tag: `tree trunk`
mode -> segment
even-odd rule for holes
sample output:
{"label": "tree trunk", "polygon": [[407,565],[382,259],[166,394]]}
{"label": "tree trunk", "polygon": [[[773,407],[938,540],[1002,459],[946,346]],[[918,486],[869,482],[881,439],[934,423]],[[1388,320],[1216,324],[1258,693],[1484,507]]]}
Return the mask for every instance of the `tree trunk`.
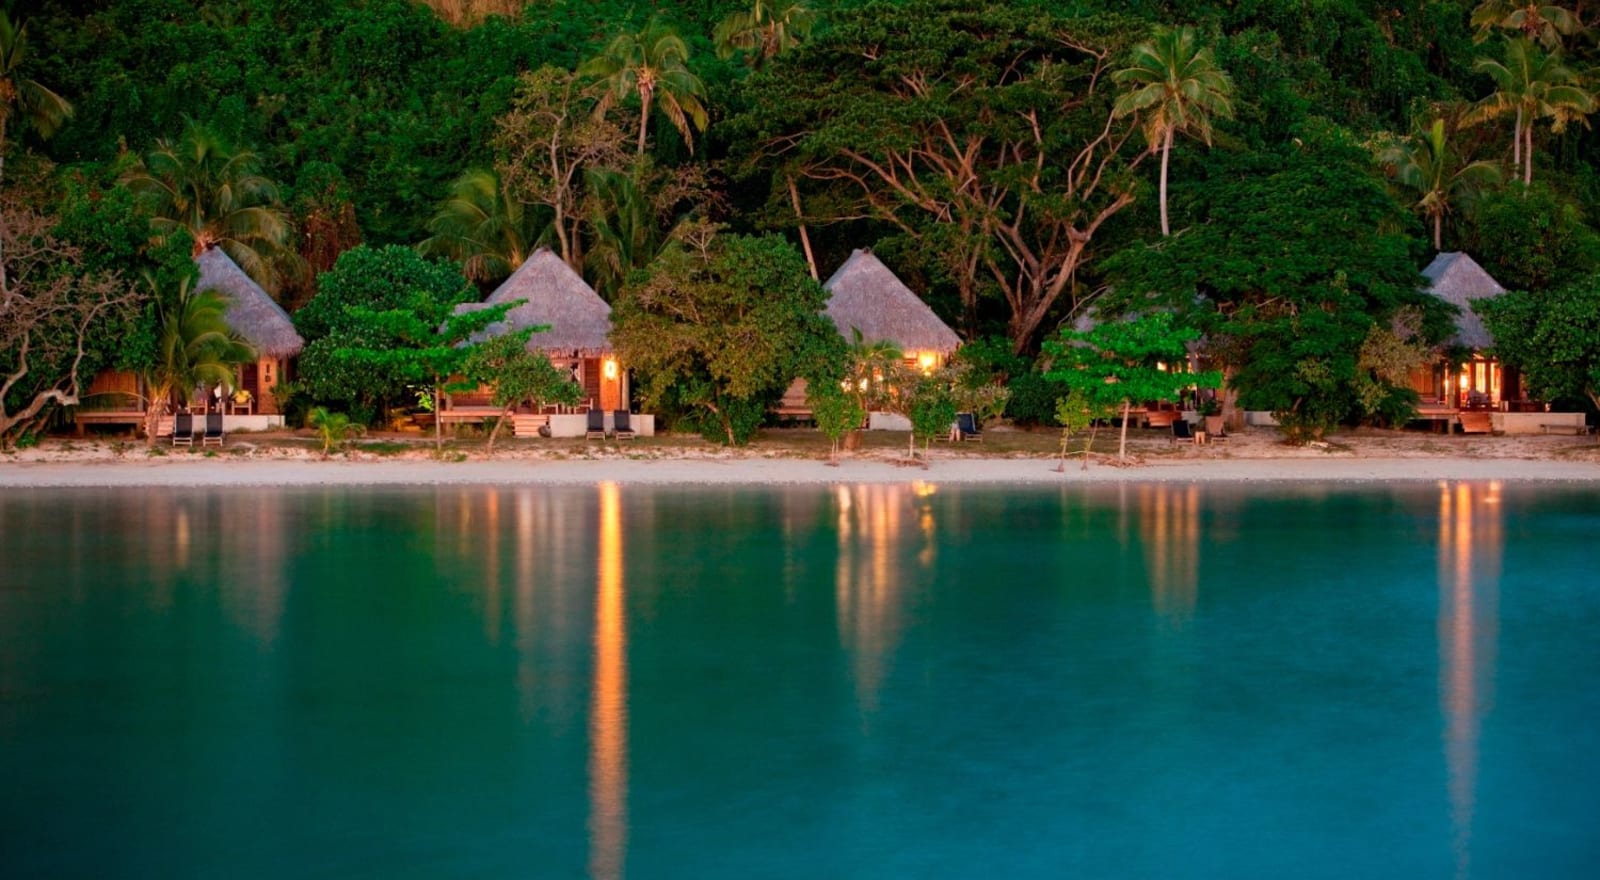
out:
{"label": "tree trunk", "polygon": [[514,407],[508,407],[497,421],[488,438],[486,453],[492,455],[496,438],[507,420],[514,418]]}
{"label": "tree trunk", "polygon": [[1519,108],[1515,119],[1513,144],[1514,144],[1513,161],[1514,167],[1520,167],[1522,162],[1523,120],[1523,110]]}
{"label": "tree trunk", "polygon": [[1174,136],[1174,128],[1168,126],[1163,141],[1161,165],[1159,179],[1159,197],[1161,230],[1163,238],[1170,235],[1168,211],[1168,170],[1170,151]]}
{"label": "tree trunk", "polygon": [[1531,186],[1531,182],[1533,159],[1533,127],[1531,123],[1525,127],[1524,136],[1526,140],[1523,157],[1524,161],[1524,187]]}
{"label": "tree trunk", "polygon": [[647,124],[653,95],[650,89],[641,90],[641,119],[639,129],[637,147],[638,155],[643,155],[646,146]]}
{"label": "tree trunk", "polygon": [[1131,408],[1131,398],[1125,398],[1124,402],[1121,428],[1119,442],[1119,450],[1118,459],[1122,462],[1126,462],[1126,441]]}
{"label": "tree trunk", "polygon": [[436,453],[442,453],[442,412],[440,406],[440,387],[436,376],[432,388],[432,399],[433,403]]}
{"label": "tree trunk", "polygon": [[821,281],[810,241],[807,227],[804,221],[800,198],[794,178],[790,176],[787,181],[789,191],[797,219],[799,234],[807,264],[812,278]]}
{"label": "tree trunk", "polygon": [[1435,247],[1435,251],[1438,252],[1442,250],[1442,211],[1434,213],[1433,232],[1433,242]]}

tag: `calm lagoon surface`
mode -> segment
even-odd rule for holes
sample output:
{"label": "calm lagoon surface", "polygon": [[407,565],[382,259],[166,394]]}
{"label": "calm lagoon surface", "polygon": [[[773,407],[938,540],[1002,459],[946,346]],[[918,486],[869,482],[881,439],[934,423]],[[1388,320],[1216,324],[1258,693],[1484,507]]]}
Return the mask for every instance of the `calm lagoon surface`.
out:
{"label": "calm lagoon surface", "polygon": [[1136,485],[1042,489],[892,485],[729,489],[638,486],[6,491],[0,503],[0,877],[922,878],[1211,877],[1594,878],[1600,871],[1600,491],[1535,484],[1448,483],[1382,487]]}

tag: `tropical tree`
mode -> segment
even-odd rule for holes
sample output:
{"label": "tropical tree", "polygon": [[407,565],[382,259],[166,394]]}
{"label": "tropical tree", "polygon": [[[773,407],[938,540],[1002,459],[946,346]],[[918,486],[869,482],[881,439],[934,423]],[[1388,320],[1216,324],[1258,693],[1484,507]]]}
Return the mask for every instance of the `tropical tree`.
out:
{"label": "tropical tree", "polygon": [[269,289],[277,289],[278,274],[273,262],[290,257],[291,228],[275,183],[259,173],[260,158],[250,149],[237,149],[208,127],[190,119],[178,141],[162,139],[125,174],[122,182],[142,199],[156,234],[163,238],[182,231],[191,238],[195,257],[213,246],[219,246],[254,279]]}
{"label": "tropical tree", "polygon": [[1044,342],[1044,349],[1052,361],[1049,376],[1088,399],[1095,409],[1112,400],[1122,408],[1122,435],[1117,444],[1117,459],[1126,460],[1128,456],[1128,423],[1133,404],[1150,400],[1173,401],[1184,388],[1214,388],[1223,383],[1221,373],[1182,373],[1168,367],[1183,362],[1188,355],[1187,345],[1200,337],[1199,331],[1176,326],[1169,312],[1157,312],[1127,321],[1104,321],[1087,330],[1063,330],[1058,337]]}
{"label": "tropical tree", "polygon": [[328,458],[335,447],[341,445],[346,441],[365,432],[364,426],[351,420],[348,414],[330,411],[326,406],[317,406],[308,411],[307,425],[317,432],[323,444],[322,455],[324,459]]}
{"label": "tropical tree", "polygon": [[1434,250],[1442,250],[1442,228],[1445,217],[1460,203],[1471,200],[1484,186],[1499,182],[1501,175],[1498,164],[1483,159],[1465,163],[1447,139],[1444,120],[1436,119],[1431,125],[1421,128],[1406,139],[1385,151],[1380,160],[1393,169],[1396,181],[1418,196],[1413,209],[1428,219],[1432,229]]}
{"label": "tropical tree", "polygon": [[1550,120],[1552,131],[1559,134],[1574,119],[1587,125],[1585,117],[1596,109],[1596,98],[1586,87],[1581,75],[1556,55],[1543,52],[1528,39],[1520,38],[1507,42],[1504,61],[1482,57],[1474,63],[1473,70],[1489,75],[1494,83],[1496,91],[1481,102],[1467,121],[1478,122],[1514,112],[1513,147],[1513,164],[1521,169],[1524,185],[1531,183],[1533,164],[1533,129],[1538,120]]}
{"label": "tropical tree", "polygon": [[527,342],[532,333],[545,331],[549,326],[537,326],[497,336],[476,345],[463,361],[461,371],[472,387],[489,386],[493,388],[491,399],[494,405],[502,408],[502,416],[497,420],[487,439],[487,450],[492,453],[495,440],[518,406],[527,404],[537,409],[546,404],[576,405],[583,397],[582,387],[572,380],[570,372],[554,366],[545,353],[527,350]]}
{"label": "tropical tree", "polygon": [[147,396],[146,419],[146,441],[153,445],[159,421],[175,392],[186,398],[196,387],[233,384],[236,365],[254,360],[256,355],[252,348],[235,334],[225,319],[228,303],[222,295],[212,290],[192,291],[188,277],[180,281],[176,290],[169,293],[162,292],[153,274],[146,273],[142,276],[154,300],[154,326],[156,343],[154,357],[143,373]]}
{"label": "tropical tree", "polygon": [[0,179],[3,179],[4,162],[8,135],[13,128],[13,118],[17,123],[29,125],[43,137],[50,137],[73,112],[72,104],[44,85],[26,76],[23,70],[27,58],[25,24],[13,21],[8,11],[0,10]]}
{"label": "tropical tree", "polygon": [[705,130],[709,117],[703,102],[706,94],[703,82],[686,66],[690,53],[686,43],[673,28],[653,16],[641,31],[622,33],[614,37],[600,54],[581,64],[577,71],[580,76],[593,78],[603,87],[594,113],[599,116],[630,96],[637,96],[641,104],[636,152],[642,155],[645,149],[650,115],[653,109],[665,116],[693,151],[692,130]]}
{"label": "tropical tree", "polygon": [[1189,133],[1210,146],[1213,118],[1231,118],[1233,85],[1227,73],[1219,68],[1209,47],[1201,47],[1193,27],[1159,28],[1154,37],[1133,47],[1129,66],[1112,73],[1113,81],[1127,89],[1115,102],[1113,116],[1137,115],[1151,152],[1160,151],[1159,199],[1162,236],[1170,235],[1167,199],[1169,156],[1176,133]]}
{"label": "tropical tree", "polygon": [[1575,12],[1556,4],[1535,0],[1483,0],[1473,11],[1469,22],[1477,29],[1475,40],[1482,43],[1496,29],[1519,32],[1528,39],[1537,40],[1549,50],[1560,49],[1562,37],[1576,33],[1581,26]]}
{"label": "tropical tree", "polygon": [[907,0],[841,8],[828,30],[745,79],[747,110],[730,122],[730,136],[750,173],[766,173],[774,192],[787,191],[791,177],[820,191],[807,207],[806,221],[855,222],[868,218],[896,230],[951,279],[968,328],[976,324],[980,296],[998,296],[1008,312],[1008,334],[1015,352],[1028,350],[1052,317],[1082,310],[1097,293],[1081,276],[1104,224],[1135,201],[1131,172],[1148,153],[1131,156],[1123,148],[1134,128],[1116,124],[1109,90],[1100,87],[1110,72],[1124,22],[1060,14],[1037,4],[974,4],[965,0]]}
{"label": "tropical tree", "polygon": [[802,0],[753,0],[750,9],[732,12],[715,27],[712,38],[719,57],[728,58],[736,52],[748,52],[751,66],[758,68],[766,61],[797,46],[808,37],[816,21],[816,13]]}
{"label": "tropical tree", "polygon": [[568,266],[579,272],[584,268],[582,225],[587,220],[585,202],[590,174],[599,171],[614,171],[625,167],[626,133],[605,113],[592,113],[597,103],[582,91],[577,75],[550,66],[521,75],[509,110],[496,120],[496,165],[506,201],[547,208],[556,249]]}
{"label": "tropical tree", "polygon": [[1565,287],[1541,293],[1515,292],[1475,302],[1474,307],[1495,339],[1494,353],[1506,363],[1522,371],[1528,391],[1546,400],[1587,398],[1592,405],[1600,409],[1600,276],[1593,275]]}
{"label": "tropical tree", "polygon": [[840,441],[845,434],[860,427],[867,414],[857,398],[847,392],[843,386],[826,382],[807,386],[807,403],[811,409],[818,428],[830,441],[829,465],[836,466]]}
{"label": "tropical tree", "polygon": [[493,170],[469,169],[453,182],[449,198],[442,203],[427,227],[433,235],[417,246],[420,254],[443,256],[461,263],[464,275],[474,282],[494,282],[504,279],[518,268],[539,242],[547,226],[522,201],[508,197],[498,174]]}
{"label": "tropical tree", "polygon": [[809,274],[800,255],[781,236],[723,236],[712,223],[694,223],[683,227],[648,269],[622,290],[614,307],[612,339],[620,358],[636,372],[645,398],[658,410],[674,402],[689,409],[688,417],[706,438],[736,446],[749,441],[769,407],[797,377],[813,382],[840,382],[844,344],[832,322],[822,314],[828,294]]}

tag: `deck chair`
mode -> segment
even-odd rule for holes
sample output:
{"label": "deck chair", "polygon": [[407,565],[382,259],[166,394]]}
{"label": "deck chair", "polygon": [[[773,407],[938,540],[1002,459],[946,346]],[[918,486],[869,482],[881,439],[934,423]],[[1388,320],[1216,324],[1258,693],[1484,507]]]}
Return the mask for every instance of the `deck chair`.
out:
{"label": "deck chair", "polygon": [[173,446],[182,445],[192,446],[194,437],[193,414],[185,412],[175,414],[172,436],[172,442]]}
{"label": "deck chair", "polygon": [[224,440],[223,421],[223,414],[219,411],[207,412],[205,419],[205,424],[202,446],[214,444],[221,446]]}
{"label": "deck chair", "polygon": [[613,414],[613,436],[617,439],[631,439],[635,438],[635,432],[631,428],[628,410],[615,410]]}
{"label": "deck chair", "polygon": [[587,411],[586,439],[605,439],[606,435],[604,424],[604,410],[592,408]]}
{"label": "deck chair", "polygon": [[1172,442],[1177,443],[1181,441],[1186,442],[1193,442],[1196,440],[1190,424],[1185,418],[1176,418],[1172,423]]}
{"label": "deck chair", "polygon": [[974,414],[970,412],[958,412],[956,426],[959,439],[964,441],[971,440],[982,442],[982,431],[976,421]]}

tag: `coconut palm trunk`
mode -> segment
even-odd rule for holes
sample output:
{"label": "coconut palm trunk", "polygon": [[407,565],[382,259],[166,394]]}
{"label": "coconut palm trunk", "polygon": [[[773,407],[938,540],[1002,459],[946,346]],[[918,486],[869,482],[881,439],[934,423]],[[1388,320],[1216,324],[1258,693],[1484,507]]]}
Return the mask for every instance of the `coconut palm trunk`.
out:
{"label": "coconut palm trunk", "polygon": [[641,103],[641,112],[639,129],[638,133],[637,154],[643,156],[646,146],[648,122],[653,95],[653,88],[642,82],[640,87]]}
{"label": "coconut palm trunk", "polygon": [[1159,181],[1159,196],[1161,229],[1163,237],[1170,236],[1168,209],[1168,172],[1170,153],[1174,138],[1175,127],[1168,127],[1163,141],[1162,156]]}

